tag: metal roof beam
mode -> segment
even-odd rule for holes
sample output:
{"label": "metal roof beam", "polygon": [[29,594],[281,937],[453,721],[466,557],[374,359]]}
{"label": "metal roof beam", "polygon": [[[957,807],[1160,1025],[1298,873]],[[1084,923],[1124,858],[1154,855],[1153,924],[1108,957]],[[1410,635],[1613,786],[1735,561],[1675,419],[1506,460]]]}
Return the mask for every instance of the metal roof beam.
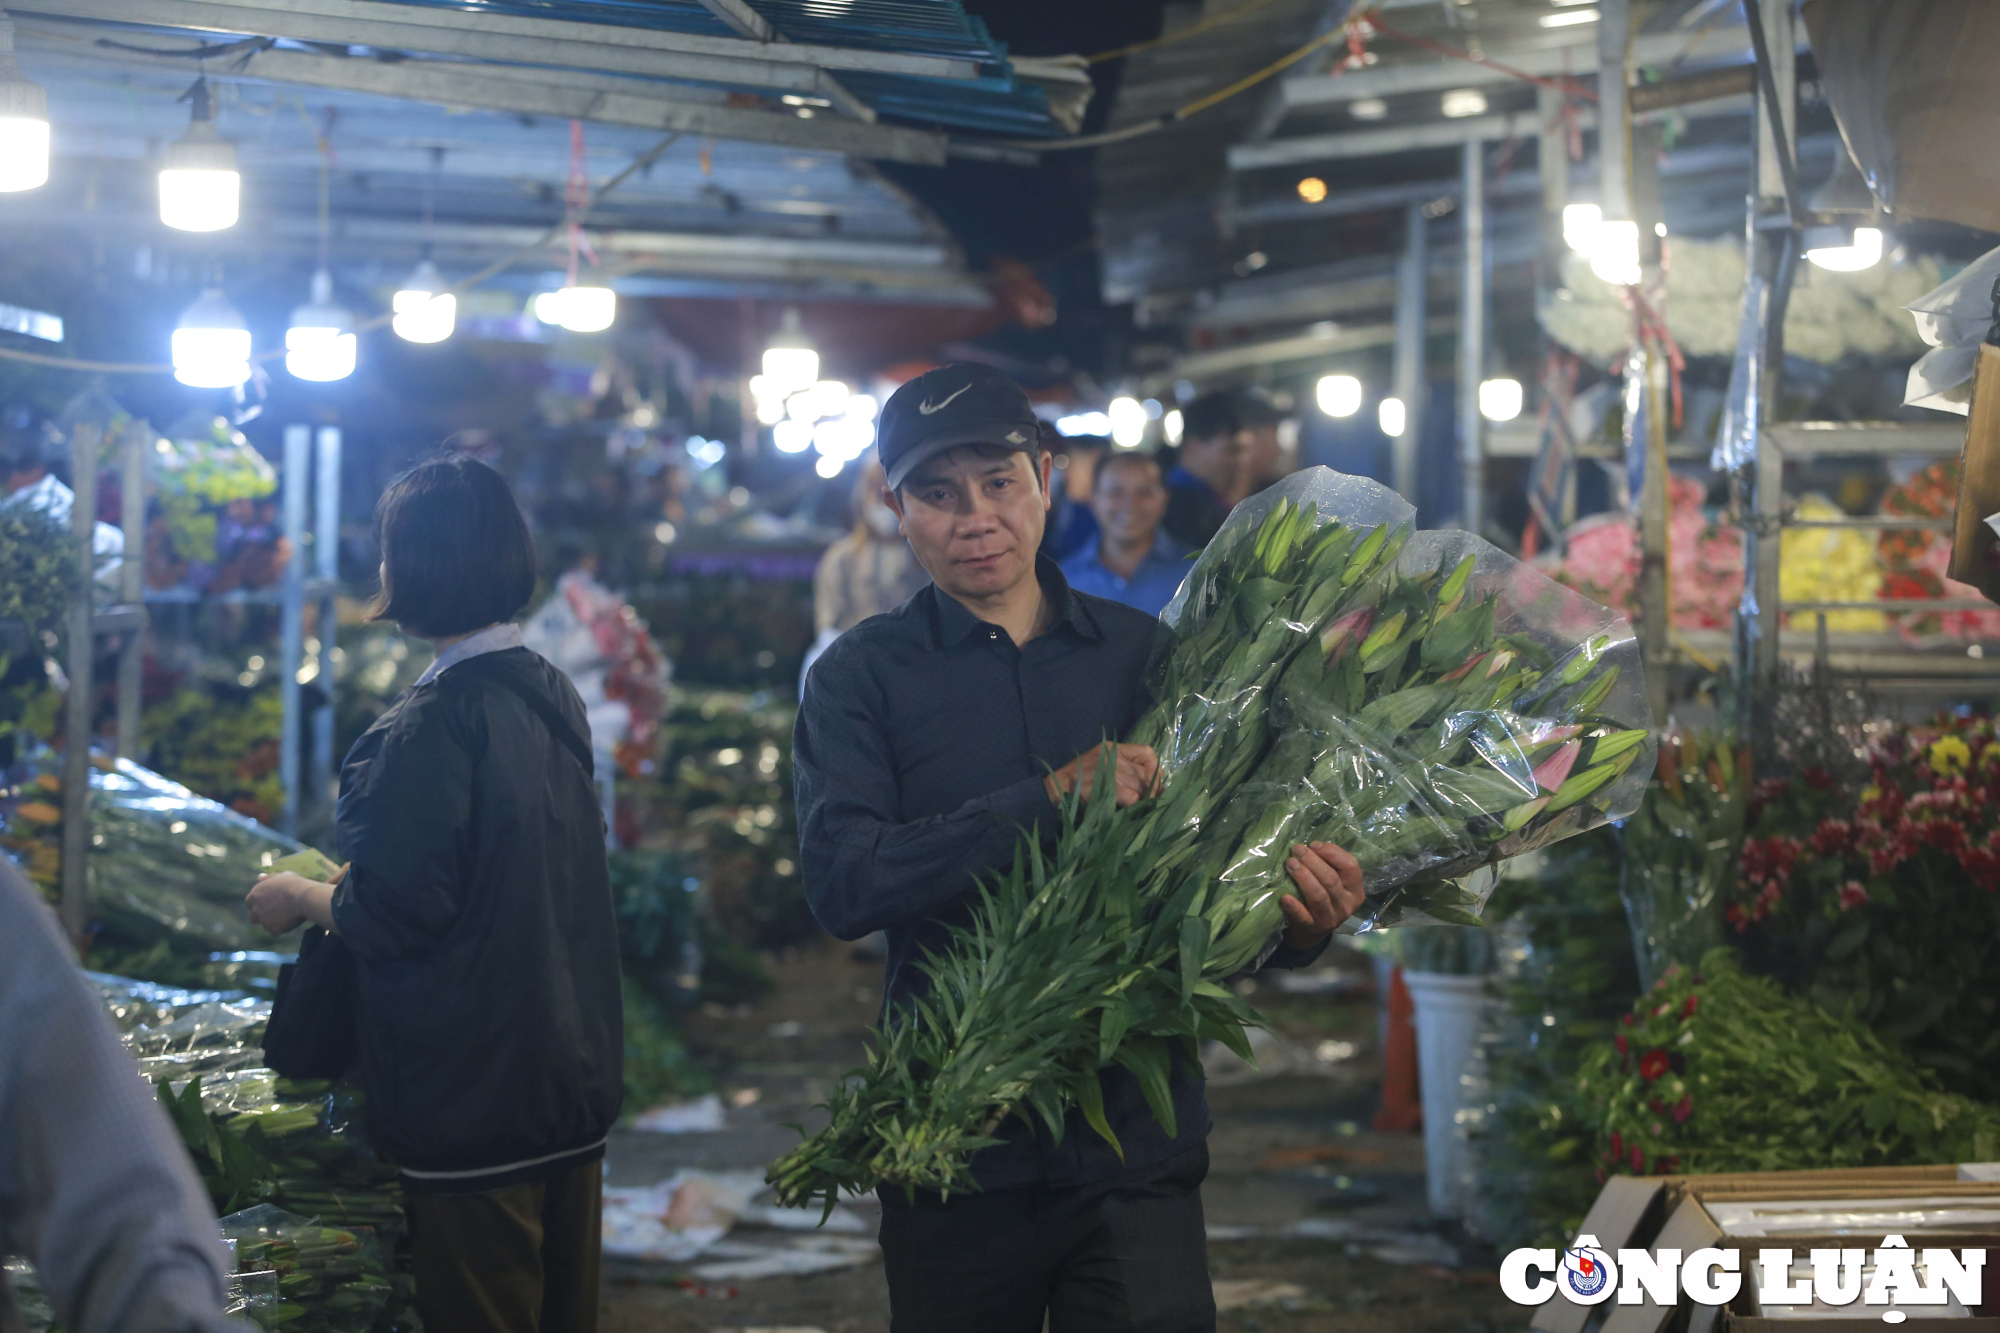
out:
{"label": "metal roof beam", "polygon": [[1313,162],[1386,155],[1419,149],[1456,147],[1471,139],[1494,141],[1516,136],[1534,136],[1540,128],[1537,113],[1530,111],[1463,118],[1416,125],[1285,138],[1263,143],[1239,144],[1229,147],[1227,157],[1229,169],[1237,170],[1296,165]]}
{"label": "metal roof beam", "polygon": [[740,86],[818,92],[817,70],[849,70],[955,79],[976,79],[978,66],[969,60],[800,44],[698,36],[641,28],[489,14],[463,15],[371,0],[32,0],[31,6],[12,10],[17,15],[35,14],[379,48],[527,64],[560,65],[673,79],[695,79]]}
{"label": "metal roof beam", "polygon": [[[1368,67],[1336,75],[1300,76],[1280,84],[1286,110],[1347,103],[1358,99],[1509,83],[1513,76],[1492,67],[1451,59]],[[1685,34],[1641,35],[1633,45],[1636,65],[1663,64],[1684,57],[1689,60],[1740,59],[1749,56],[1748,31],[1741,27],[1710,29],[1691,39]],[[1487,54],[1512,68],[1541,77],[1595,74],[1598,65],[1594,25],[1566,30],[1577,35],[1557,47],[1518,52],[1490,49]]]}
{"label": "metal roof beam", "polygon": [[[831,117],[802,118],[789,114],[659,97],[634,81],[558,71],[423,61],[392,62],[268,49],[251,57],[244,69],[213,72],[210,77],[242,78],[387,96],[456,108],[564,118],[765,143],[925,165],[941,165],[945,159],[945,136],[932,132]],[[24,39],[57,41],[74,52],[88,51],[93,59],[188,69],[186,59],[88,47],[69,32],[58,36],[31,20],[18,24]],[[112,0],[117,4],[143,4],[149,0]]]}
{"label": "metal roof beam", "polygon": [[[1315,359],[1319,357],[1391,344],[1395,338],[1393,324],[1371,324],[1184,355],[1174,363],[1171,376],[1196,380],[1274,363]],[[1433,316],[1426,321],[1426,334],[1442,334],[1455,330],[1458,322],[1455,316]]]}
{"label": "metal roof beam", "polygon": [[740,36],[761,42],[774,41],[775,34],[769,23],[743,0],[699,0],[703,7]]}
{"label": "metal roof beam", "polygon": [[[907,276],[929,272],[950,271],[951,248],[937,242],[894,242],[728,234],[599,229],[589,228],[594,248],[609,260],[645,259],[647,268],[682,265],[693,271],[709,271],[732,265],[774,265],[803,264],[899,271]],[[456,246],[514,248],[530,244],[544,234],[539,227],[498,224],[436,222],[430,234],[440,249]],[[391,219],[342,218],[339,236],[349,242],[411,240],[414,234],[409,223]],[[275,233],[316,234],[316,220],[304,217],[272,219]]]}

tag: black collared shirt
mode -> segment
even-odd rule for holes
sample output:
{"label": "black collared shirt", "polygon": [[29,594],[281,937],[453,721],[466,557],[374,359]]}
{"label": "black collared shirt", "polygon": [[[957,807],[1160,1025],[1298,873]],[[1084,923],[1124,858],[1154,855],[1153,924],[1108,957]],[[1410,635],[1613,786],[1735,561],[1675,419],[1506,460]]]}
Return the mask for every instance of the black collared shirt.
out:
{"label": "black collared shirt", "polygon": [[[1107,740],[1123,738],[1147,705],[1145,671],[1163,629],[1158,621],[1127,606],[1072,591],[1053,562],[1043,557],[1036,571],[1057,612],[1049,630],[1022,646],[931,585],[893,612],[868,619],[834,641],[809,672],[796,730],[794,758],[806,896],[821,926],[844,940],[883,930],[889,942],[886,1000],[895,1005],[926,984],[915,961],[948,943],[946,926],[967,921],[977,875],[1010,866],[1025,827],[1051,837],[1060,823],[1042,778]],[[1033,1184],[1072,1185],[1144,1167],[1196,1145],[1210,1129],[1199,1069],[1177,1066],[1173,1086],[1179,1134],[1171,1138],[1157,1125],[1131,1073],[1115,1065],[1101,1074],[1108,1117],[1126,1153],[1122,1162],[1073,1110],[1061,1144],[1052,1143],[1045,1126],[1013,1118],[1000,1131],[1008,1143],[978,1154],[974,1174],[988,1190]],[[1311,955],[1282,954],[1267,965],[1301,966]]]}

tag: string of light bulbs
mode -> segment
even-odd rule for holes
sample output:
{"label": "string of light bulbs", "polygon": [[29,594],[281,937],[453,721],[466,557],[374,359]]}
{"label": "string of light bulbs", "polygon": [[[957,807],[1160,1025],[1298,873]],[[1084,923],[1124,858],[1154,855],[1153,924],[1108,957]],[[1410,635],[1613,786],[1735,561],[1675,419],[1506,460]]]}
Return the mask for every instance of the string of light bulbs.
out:
{"label": "string of light bulbs", "polygon": [[[54,356],[0,345],[0,359],[86,373],[144,375],[174,373],[173,363],[112,362]],[[533,240],[505,254],[470,275],[442,287],[435,295],[452,297],[476,287],[529,255],[544,253],[569,224],[567,219],[550,227]],[[650,167],[683,136],[679,131],[668,133],[603,184],[591,192],[575,220],[581,226],[602,201],[634,175]],[[351,332],[357,335],[393,324],[392,313],[375,316],[352,325]],[[254,354],[247,359],[253,367],[287,355],[287,349],[280,348]],[[8,65],[4,50],[0,50],[0,88],[3,88]],[[6,151],[5,126],[0,124],[0,163]]]}

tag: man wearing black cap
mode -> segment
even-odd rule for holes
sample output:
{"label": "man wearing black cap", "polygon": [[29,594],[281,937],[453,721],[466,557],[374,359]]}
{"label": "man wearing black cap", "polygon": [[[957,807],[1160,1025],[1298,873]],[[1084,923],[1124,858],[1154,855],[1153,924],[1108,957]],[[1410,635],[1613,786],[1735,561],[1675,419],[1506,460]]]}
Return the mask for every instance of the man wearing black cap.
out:
{"label": "man wearing black cap", "polygon": [[[1052,561],[1039,558],[1051,464],[1024,393],[1001,373],[957,363],[904,384],[880,414],[878,448],[902,531],[934,583],[895,611],[863,622],[830,645],[807,680],[794,742],[806,896],[823,927],[845,940],[883,929],[889,942],[885,1003],[892,1008],[921,993],[923,952],[948,946],[947,926],[967,921],[977,875],[1006,869],[1025,830],[1053,838],[1060,824],[1056,800],[1095,774],[1102,743],[1126,733],[1146,704],[1143,677],[1160,624],[1137,610],[1071,590]],[[1041,1124],[1010,1116],[971,1164],[981,1192],[945,1198],[884,1188],[881,1238],[892,1302],[892,1333],[1038,1333],[1046,1316],[1053,1333],[1214,1328],[1198,1188],[1207,1170],[1207,1116],[1199,1068],[1183,1064],[1171,1080],[1179,1133],[1169,1137],[1149,1112],[1135,1077],[1118,1065],[1101,1071],[1106,1114],[1125,1151],[1122,1160],[1073,1113],[1060,1143]],[[1318,956],[1331,932],[1361,901],[1360,868],[1344,851],[1319,843],[1295,849],[1284,941],[1269,965],[1300,966]],[[1130,805],[1154,789],[1159,765],[1148,747],[1116,747],[1116,800]]]}

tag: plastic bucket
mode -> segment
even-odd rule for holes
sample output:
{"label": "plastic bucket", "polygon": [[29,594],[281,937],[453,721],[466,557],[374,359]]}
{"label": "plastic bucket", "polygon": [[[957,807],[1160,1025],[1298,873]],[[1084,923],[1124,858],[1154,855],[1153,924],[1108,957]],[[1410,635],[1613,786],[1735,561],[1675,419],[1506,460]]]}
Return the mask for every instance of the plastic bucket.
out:
{"label": "plastic bucket", "polygon": [[1404,979],[1414,1005],[1424,1133],[1428,1206],[1439,1217],[1458,1217],[1464,1210],[1464,1137],[1457,1132],[1458,1116],[1464,1105],[1461,1071],[1478,1035],[1485,998],[1483,977],[1405,971]]}

